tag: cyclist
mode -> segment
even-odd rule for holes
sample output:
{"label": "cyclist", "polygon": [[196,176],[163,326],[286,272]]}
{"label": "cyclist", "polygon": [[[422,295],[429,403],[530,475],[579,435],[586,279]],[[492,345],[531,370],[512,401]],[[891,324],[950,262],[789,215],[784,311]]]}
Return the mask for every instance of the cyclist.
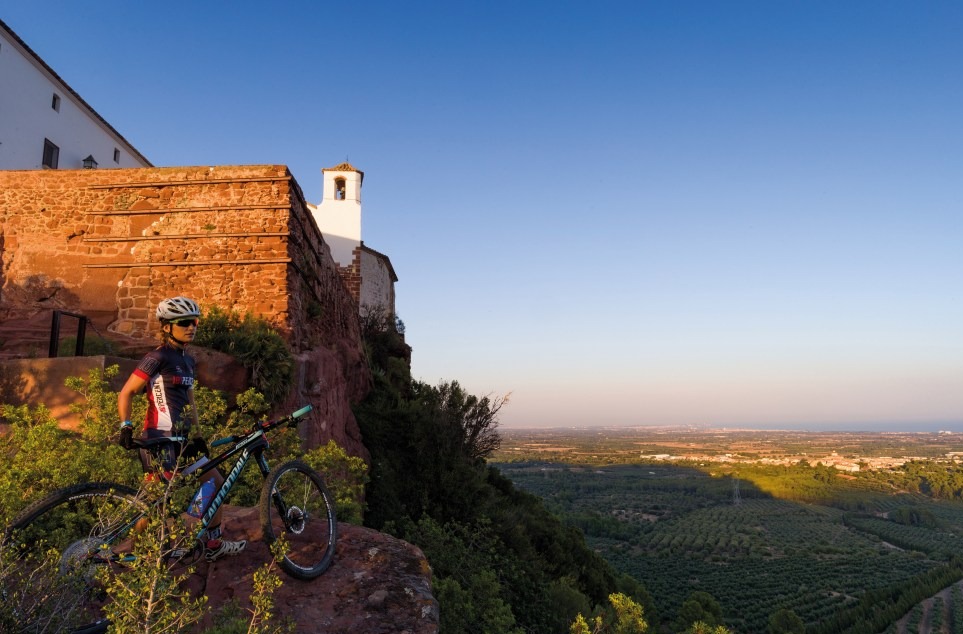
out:
{"label": "cyclist", "polygon": [[[178,436],[187,438],[192,428],[198,424],[194,397],[195,361],[184,349],[196,336],[201,311],[196,301],[180,296],[162,300],[157,306],[156,315],[161,325],[162,345],[147,354],[132,373],[118,394],[118,409],[121,421],[121,444],[132,449],[133,426],[130,420],[133,396],[147,388],[148,408],[141,438],[148,439]],[[178,457],[203,454],[205,450],[193,442],[189,444],[171,442],[140,450],[141,460],[146,473],[151,474],[161,470],[168,478],[175,472]],[[245,549],[246,541],[229,541],[221,538],[221,508],[212,518],[210,527],[203,536],[206,560],[213,561],[225,555],[236,555]],[[206,456],[200,455],[196,462],[179,473],[189,473],[207,462]],[[215,491],[223,483],[223,476],[215,469],[210,472],[214,480]],[[202,507],[191,512],[196,517],[201,517],[211,500],[205,499]]]}

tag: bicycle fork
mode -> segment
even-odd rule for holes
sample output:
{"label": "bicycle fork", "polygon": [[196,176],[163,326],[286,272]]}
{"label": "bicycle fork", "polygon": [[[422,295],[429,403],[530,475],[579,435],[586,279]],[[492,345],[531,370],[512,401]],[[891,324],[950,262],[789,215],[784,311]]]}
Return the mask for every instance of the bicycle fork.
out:
{"label": "bicycle fork", "polygon": [[[271,493],[271,500],[283,521],[286,531],[291,532],[298,533],[302,530],[304,517],[302,512],[291,513],[298,510],[288,506],[278,490],[275,488]],[[270,474],[270,468],[261,451],[256,456],[256,461],[266,481]]]}

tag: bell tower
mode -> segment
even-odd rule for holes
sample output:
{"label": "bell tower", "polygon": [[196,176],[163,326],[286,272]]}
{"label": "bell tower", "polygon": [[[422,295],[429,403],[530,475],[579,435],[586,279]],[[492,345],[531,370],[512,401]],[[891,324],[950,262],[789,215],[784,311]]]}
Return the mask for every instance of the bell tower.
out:
{"label": "bell tower", "polygon": [[321,203],[312,209],[312,213],[325,241],[330,248],[333,259],[341,267],[350,266],[354,261],[354,250],[361,246],[361,190],[364,174],[349,163],[345,162],[334,167],[322,169],[323,181],[323,197]]}

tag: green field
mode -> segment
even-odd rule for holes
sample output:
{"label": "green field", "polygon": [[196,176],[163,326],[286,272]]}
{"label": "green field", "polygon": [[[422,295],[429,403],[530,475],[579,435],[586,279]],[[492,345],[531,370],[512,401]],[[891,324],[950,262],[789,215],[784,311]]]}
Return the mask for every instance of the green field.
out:
{"label": "green field", "polygon": [[[766,633],[769,615],[782,608],[794,610],[813,632],[883,631],[885,627],[865,629],[864,603],[897,604],[897,597],[916,603],[960,578],[954,554],[963,551],[963,502],[936,499],[882,485],[880,476],[856,478],[817,468],[765,468],[748,465],[729,465],[724,469],[662,463],[600,466],[526,461],[495,465],[518,486],[541,497],[565,522],[582,528],[589,543],[617,568],[641,581],[653,596],[661,622],[670,622],[681,603],[695,590],[707,591],[721,603],[727,624],[737,632]],[[772,491],[794,492],[794,497],[819,499],[820,503],[776,497]],[[847,616],[863,625],[848,625]],[[926,587],[929,594],[912,599]],[[833,626],[833,616],[842,620]]]}

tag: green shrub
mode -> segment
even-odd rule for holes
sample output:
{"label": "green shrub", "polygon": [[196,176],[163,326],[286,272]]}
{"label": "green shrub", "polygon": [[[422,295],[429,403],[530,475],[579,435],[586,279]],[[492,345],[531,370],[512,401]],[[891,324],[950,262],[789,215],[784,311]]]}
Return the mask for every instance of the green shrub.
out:
{"label": "green shrub", "polygon": [[242,316],[234,311],[225,311],[215,306],[207,311],[195,340],[196,344],[229,354],[237,358],[244,367],[250,370],[252,385],[267,398],[270,403],[279,403],[288,393],[292,382],[295,364],[292,356],[282,336],[265,320],[254,316],[249,313]]}
{"label": "green shrub", "polygon": [[0,409],[0,415],[10,426],[10,433],[0,439],[0,451],[5,467],[0,473],[0,520],[6,525],[24,507],[54,490],[83,481],[107,480],[136,485],[139,479],[140,468],[135,456],[113,443],[89,441],[81,434],[60,429],[56,420],[51,417],[48,409],[41,404],[36,407],[3,405]]}
{"label": "green shrub", "polygon": [[316,448],[306,453],[303,458],[306,463],[323,475],[326,486],[336,501],[337,516],[338,520],[361,525],[364,508],[363,503],[365,486],[368,482],[368,467],[361,458],[349,456],[344,449],[331,440],[325,446]]}
{"label": "green shrub", "polygon": [[213,620],[213,626],[204,630],[203,634],[292,634],[295,630],[296,624],[286,619],[280,624],[274,622],[274,592],[284,583],[277,573],[276,561],[283,556],[283,552],[286,547],[282,539],[274,543],[271,549],[275,559],[261,567],[253,573],[253,592],[250,598],[252,609],[242,611],[236,599],[232,599],[219,609]]}
{"label": "green shrub", "polygon": [[[98,337],[91,337],[87,336],[84,341],[84,347],[82,351],[82,356],[112,355],[116,353],[116,348],[114,344],[108,340]],[[77,340],[77,336],[68,336],[60,339],[58,347],[58,356],[62,357],[71,356],[75,356]]]}
{"label": "green shrub", "polygon": [[[103,610],[112,623],[111,630],[118,632],[183,632],[206,613],[206,596],[194,598],[183,584],[195,570],[191,565],[175,574],[170,567],[168,557],[174,549],[189,547],[192,538],[186,525],[180,521],[171,521],[167,503],[151,508],[146,528],[136,534],[131,554],[137,559],[134,565],[119,567],[102,566],[98,569],[98,578],[110,599]],[[153,495],[163,496],[165,484],[155,483],[150,485],[158,489]]]}
{"label": "green shrub", "polygon": [[517,626],[510,602],[510,591],[505,582],[518,572],[510,570],[512,562],[503,556],[504,547],[488,526],[467,527],[453,523],[442,526],[426,516],[416,525],[409,525],[403,537],[407,540],[420,546],[432,565],[434,594],[440,605],[440,630],[447,633],[464,634],[475,632],[503,632],[507,634],[519,634],[524,631]]}
{"label": "green shrub", "polygon": [[0,594],[4,598],[0,603],[0,632],[59,632],[78,624],[72,622],[72,606],[84,597],[72,579],[60,574],[60,559],[55,552],[24,552],[19,549],[0,545]]}

